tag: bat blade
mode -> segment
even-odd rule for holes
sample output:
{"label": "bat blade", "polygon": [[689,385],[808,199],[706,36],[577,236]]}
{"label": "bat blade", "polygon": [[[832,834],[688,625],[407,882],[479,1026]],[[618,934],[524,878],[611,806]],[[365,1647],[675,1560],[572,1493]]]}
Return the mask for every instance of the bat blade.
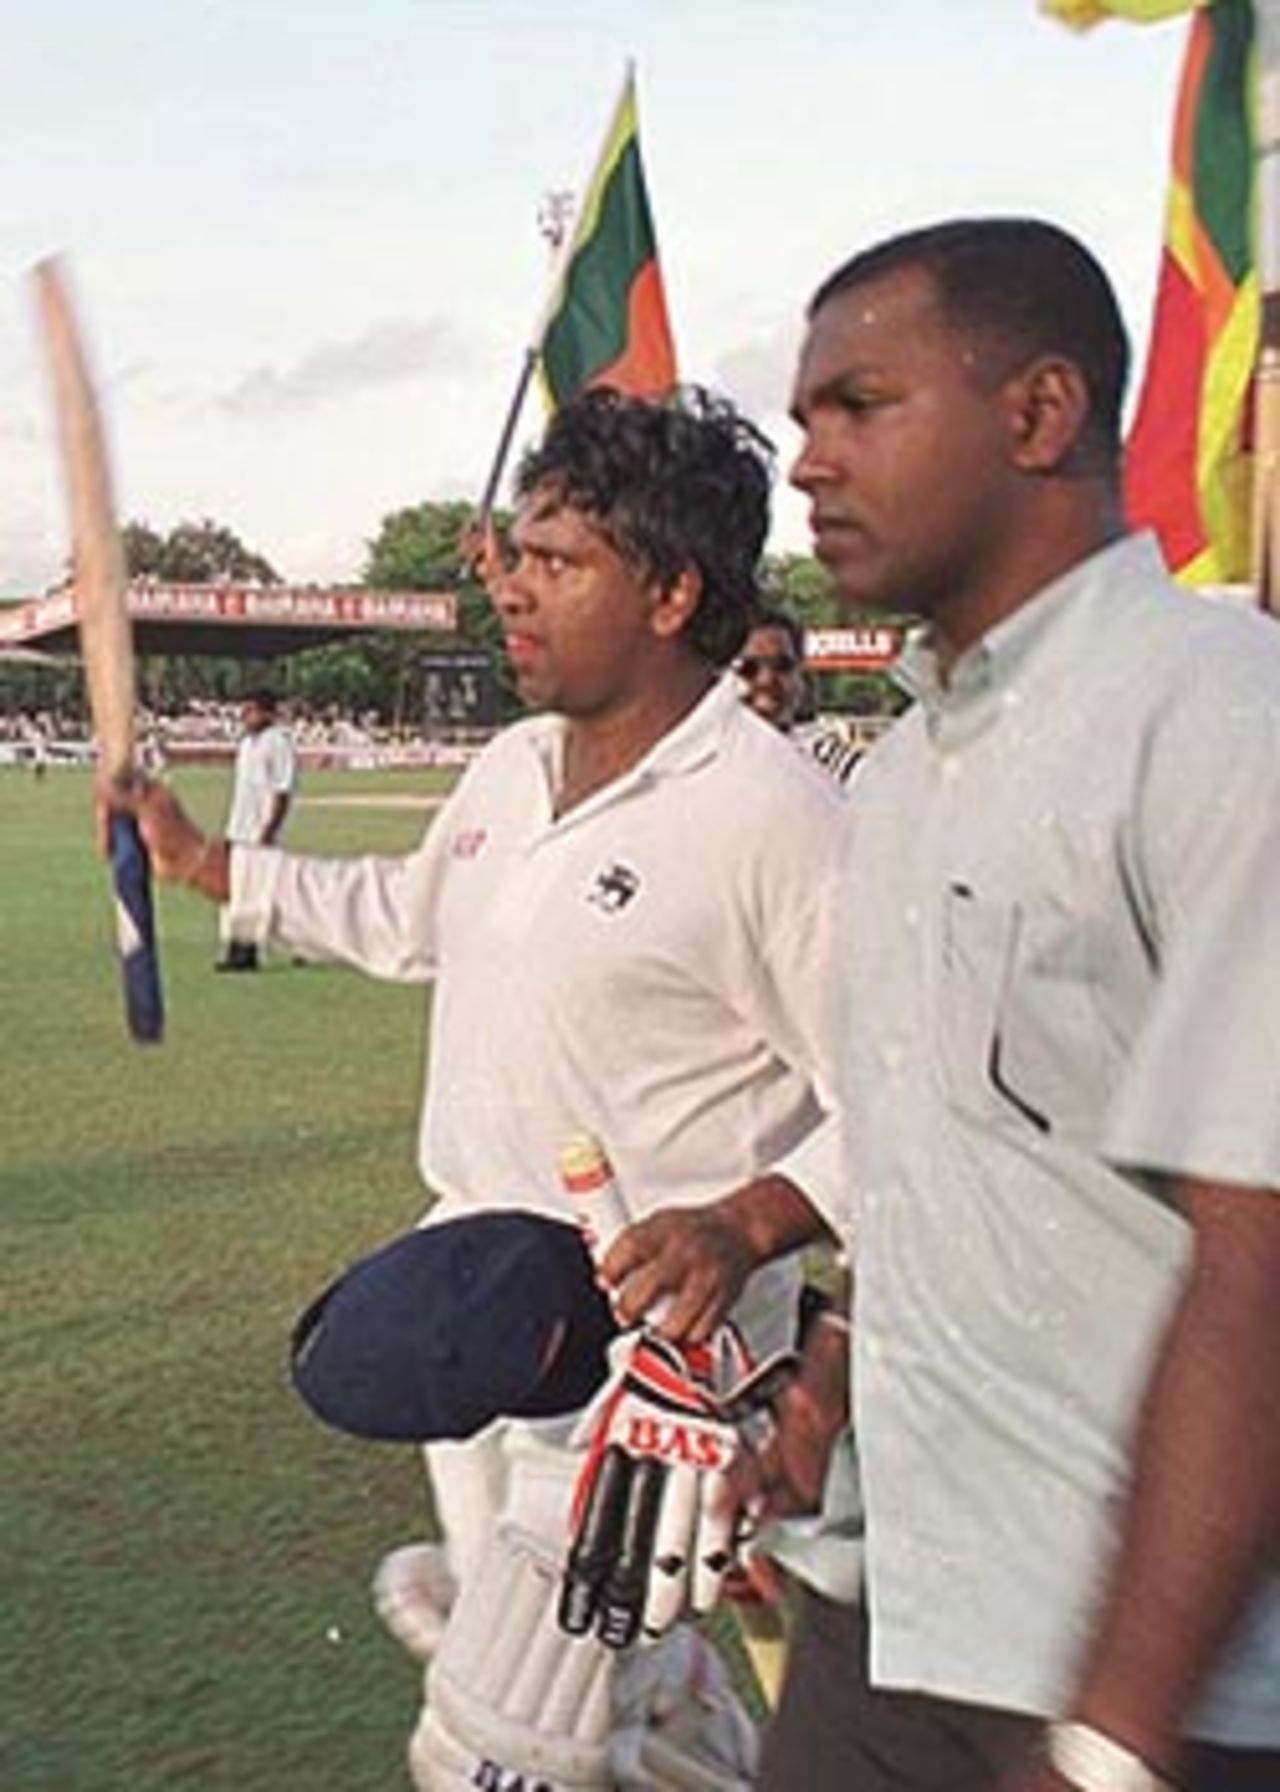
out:
{"label": "bat blade", "polygon": [[[116,523],[109,464],[100,416],[79,330],[60,264],[53,258],[39,263],[33,274],[37,306],[51,382],[71,528],[76,612],[91,713],[107,784],[125,790],[135,773],[134,707],[136,695],[131,621],[128,614],[123,553]],[[149,863],[136,825],[130,816],[114,810],[109,817],[109,839],[127,1023],[135,1040],[157,1042],[163,1033],[163,1009]]]}

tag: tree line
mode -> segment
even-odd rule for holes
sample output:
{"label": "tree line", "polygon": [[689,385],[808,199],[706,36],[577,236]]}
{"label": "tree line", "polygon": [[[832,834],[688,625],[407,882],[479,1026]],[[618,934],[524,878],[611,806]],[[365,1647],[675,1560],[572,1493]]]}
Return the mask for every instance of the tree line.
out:
{"label": "tree line", "polygon": [[[428,501],[386,514],[367,549],[360,583],[372,589],[395,591],[451,591],[457,598],[457,629],[452,634],[393,632],[356,636],[268,661],[218,656],[145,655],[139,663],[140,695],[157,712],[178,713],[195,700],[234,700],[256,685],[271,683],[292,706],[310,713],[372,716],[382,725],[417,732],[429,710],[429,679],[439,676],[440,654],[466,656],[469,664],[483,653],[491,687],[491,720],[504,721],[521,710],[502,652],[500,626],[479,583],[463,568],[459,540],[475,512],[466,501]],[[171,583],[282,582],[276,569],[227,527],[208,518],[160,532],[144,521],[131,521],[121,529],[127,576]],[[840,619],[825,570],[808,555],[767,556],[763,582],[765,601],[795,613],[806,627],[834,626]],[[84,700],[79,667],[72,661],[64,665],[0,667],[8,706],[80,713]],[[819,707],[857,714],[882,714],[902,706],[895,686],[880,673],[821,674],[816,694]]]}

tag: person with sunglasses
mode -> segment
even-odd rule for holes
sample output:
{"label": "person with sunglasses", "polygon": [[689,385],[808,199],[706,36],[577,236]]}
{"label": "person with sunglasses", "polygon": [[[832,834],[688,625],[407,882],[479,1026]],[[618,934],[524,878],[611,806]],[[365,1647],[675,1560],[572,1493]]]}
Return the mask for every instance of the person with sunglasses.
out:
{"label": "person with sunglasses", "polygon": [[812,714],[812,695],[805,669],[804,627],[794,615],[780,608],[771,607],[760,610],[733,669],[741,682],[744,702],[757,715],[784,734],[842,785],[848,781],[861,756],[861,750],[836,729],[817,720]]}

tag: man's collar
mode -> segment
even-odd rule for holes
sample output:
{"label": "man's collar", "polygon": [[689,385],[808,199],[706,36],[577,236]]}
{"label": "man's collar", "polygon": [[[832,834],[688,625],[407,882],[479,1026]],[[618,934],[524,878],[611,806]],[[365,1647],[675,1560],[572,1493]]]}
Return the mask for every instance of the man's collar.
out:
{"label": "man's collar", "polygon": [[658,739],[634,769],[655,776],[681,775],[697,767],[718,751],[727,727],[740,711],[742,701],[733,677],[718,677],[707,691],[676,725]]}
{"label": "man's collar", "polygon": [[1034,593],[955,660],[944,683],[940,675],[938,655],[928,627],[911,636],[896,666],[894,675],[908,692],[930,706],[960,704],[996,686],[1006,687],[1031,658],[1038,655],[1058,634],[1067,616],[1095,606],[1116,576],[1167,581],[1168,576],[1153,534],[1143,531],[1109,543]]}
{"label": "man's collar", "polygon": [[[734,678],[720,676],[685,716],[657,740],[637,762],[568,814],[574,816],[633,787],[636,783],[683,775],[697,768],[719,751],[726,732],[743,709]],[[550,714],[537,718],[528,738],[544,767],[551,793],[560,783],[567,721],[562,715]]]}

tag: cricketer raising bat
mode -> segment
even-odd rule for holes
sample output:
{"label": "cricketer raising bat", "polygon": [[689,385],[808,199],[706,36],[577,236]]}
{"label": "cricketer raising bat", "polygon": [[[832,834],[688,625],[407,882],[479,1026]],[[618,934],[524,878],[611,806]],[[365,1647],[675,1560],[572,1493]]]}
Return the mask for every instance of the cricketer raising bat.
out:
{"label": "cricketer raising bat", "polygon": [[[75,603],[81,649],[104,789],[126,790],[136,775],[134,724],[135,681],[131,623],[128,615],[123,554],[115,518],[107,456],[98,409],[65,277],[56,258],[40,262],[33,272],[38,313],[49,370],[63,464],[72,538]],[[146,1043],[160,1040],[163,1029],[163,1005],[156,945],[149,862],[133,817],[114,808],[108,816],[108,834],[127,1022],[133,1038]]]}

